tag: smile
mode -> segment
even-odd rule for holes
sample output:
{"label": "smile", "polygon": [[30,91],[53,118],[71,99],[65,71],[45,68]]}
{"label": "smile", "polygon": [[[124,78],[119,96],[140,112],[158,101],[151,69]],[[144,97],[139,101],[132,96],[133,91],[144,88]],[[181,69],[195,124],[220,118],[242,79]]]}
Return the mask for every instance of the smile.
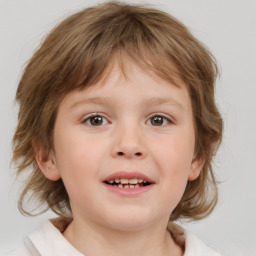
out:
{"label": "smile", "polygon": [[154,187],[155,183],[152,179],[143,174],[139,172],[133,172],[121,171],[113,174],[107,177],[103,180],[103,183],[108,190],[120,196],[131,197],[136,197],[141,195],[148,191],[149,191]]}
{"label": "smile", "polygon": [[134,188],[138,188],[150,185],[151,183],[146,180],[134,178],[130,179],[124,178],[115,178],[117,179],[112,179],[104,182],[107,184],[115,187],[122,188],[126,188],[130,189]]}

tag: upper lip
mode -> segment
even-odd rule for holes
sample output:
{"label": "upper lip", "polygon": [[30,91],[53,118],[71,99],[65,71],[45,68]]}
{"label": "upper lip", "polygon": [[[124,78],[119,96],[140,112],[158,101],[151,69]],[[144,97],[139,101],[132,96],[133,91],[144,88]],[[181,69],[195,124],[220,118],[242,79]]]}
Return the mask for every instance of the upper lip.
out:
{"label": "upper lip", "polygon": [[154,181],[152,179],[145,175],[139,172],[133,172],[135,171],[130,172],[124,171],[121,171],[114,173],[108,176],[104,179],[104,183],[106,181],[114,180],[118,178],[119,179],[123,178],[126,179],[132,179],[134,178],[141,179],[150,183],[154,183]]}

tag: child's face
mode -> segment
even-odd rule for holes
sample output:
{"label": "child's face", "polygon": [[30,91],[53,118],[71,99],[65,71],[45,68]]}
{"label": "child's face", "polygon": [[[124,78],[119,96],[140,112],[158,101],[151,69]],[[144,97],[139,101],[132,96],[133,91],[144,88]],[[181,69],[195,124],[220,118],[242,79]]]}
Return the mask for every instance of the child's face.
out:
{"label": "child's face", "polygon": [[[194,159],[195,134],[191,102],[186,88],[183,82],[179,80],[180,88],[173,85],[152,74],[148,73],[132,64],[127,67],[127,79],[124,78],[118,67],[114,68],[107,82],[103,85],[99,83],[89,88],[69,93],[60,104],[54,130],[54,152],[49,155],[47,171],[42,170],[49,179],[55,179],[62,178],[69,195],[74,219],[93,224],[99,224],[103,227],[109,227],[122,230],[138,229],[161,223],[167,223],[170,214],[179,202],[185,189],[188,180],[196,179],[200,173],[202,161]],[[109,184],[116,178],[124,178],[121,182],[126,183],[128,179],[133,186],[126,188],[113,187],[115,183]],[[135,179],[142,179],[148,182],[143,185]],[[117,185],[122,184],[117,180]]]}

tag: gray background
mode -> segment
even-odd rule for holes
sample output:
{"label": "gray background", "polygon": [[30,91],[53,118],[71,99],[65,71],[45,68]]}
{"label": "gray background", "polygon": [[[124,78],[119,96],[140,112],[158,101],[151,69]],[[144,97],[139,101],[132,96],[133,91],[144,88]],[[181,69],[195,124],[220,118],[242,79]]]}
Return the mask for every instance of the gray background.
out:
{"label": "gray background", "polygon": [[[255,166],[256,152],[256,87],[255,83],[256,79],[256,1],[252,0],[163,0],[148,0],[147,2],[174,15],[188,26],[195,35],[210,48],[218,60],[222,70],[222,75],[217,84],[217,101],[225,121],[224,140],[215,162],[215,171],[218,177],[222,182],[220,186],[220,198],[218,206],[213,214],[205,220],[192,224],[183,224],[198,235],[205,243],[228,256],[249,256],[256,255],[256,194],[255,190],[256,170]],[[11,151],[11,141],[16,122],[17,108],[14,103],[14,95],[22,70],[41,40],[54,25],[70,14],[82,8],[100,2],[89,0],[46,0],[42,1],[34,0],[0,0],[0,114],[1,118],[0,135],[0,168],[1,172],[0,187],[1,216],[0,241],[0,251],[4,251],[17,245],[23,236],[38,227],[42,221],[53,215],[49,213],[42,216],[31,218],[21,216],[17,209],[17,197],[19,182],[15,180],[14,169],[10,167]]]}

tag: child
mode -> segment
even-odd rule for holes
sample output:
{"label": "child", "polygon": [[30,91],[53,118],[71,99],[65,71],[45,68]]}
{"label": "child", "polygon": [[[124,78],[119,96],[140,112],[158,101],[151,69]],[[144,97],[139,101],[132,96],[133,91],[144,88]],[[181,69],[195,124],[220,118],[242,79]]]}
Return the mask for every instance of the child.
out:
{"label": "child", "polygon": [[13,139],[14,147],[13,160],[17,163],[19,175],[31,167],[32,171],[27,180],[19,202],[19,208],[23,214],[33,214],[25,206],[24,199],[36,199],[40,213],[49,209],[58,214],[59,218],[47,221],[41,228],[28,236],[24,241],[24,246],[15,255],[75,255],[99,256],[103,255],[192,256],[220,255],[199,241],[194,235],[172,222],[181,219],[198,220],[210,215],[217,202],[217,189],[212,167],[212,159],[220,143],[222,135],[222,120],[214,101],[214,85],[217,74],[217,68],[213,57],[204,47],[179,21],[164,12],[146,7],[115,2],[109,2],[80,11],[66,19],[51,32],[27,65],[18,87],[16,98],[20,105],[17,128]]}

